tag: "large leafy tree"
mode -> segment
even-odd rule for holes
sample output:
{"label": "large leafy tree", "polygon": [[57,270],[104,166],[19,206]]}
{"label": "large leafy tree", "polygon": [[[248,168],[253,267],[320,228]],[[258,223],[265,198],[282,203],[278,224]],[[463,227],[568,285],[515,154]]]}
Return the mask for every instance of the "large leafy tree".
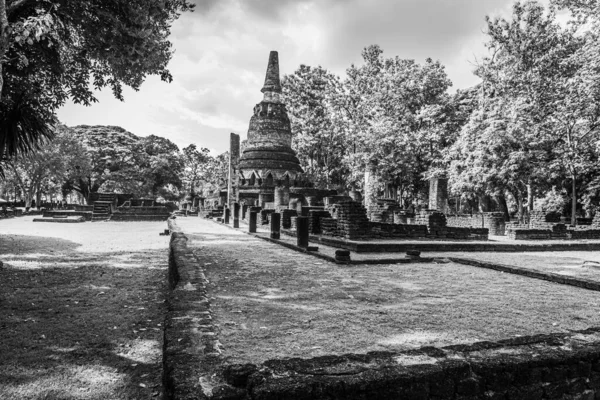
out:
{"label": "large leafy tree", "polygon": [[335,124],[334,117],[335,110],[334,105],[341,92],[341,83],[338,77],[319,66],[314,68],[302,64],[293,74],[285,76],[282,83],[285,100],[291,119],[292,132],[294,136],[293,146],[297,153],[304,171],[309,175],[318,187],[329,187],[333,185],[340,185],[344,186],[347,170],[342,162],[348,145],[345,139],[345,131],[340,126]]}
{"label": "large leafy tree", "polygon": [[89,168],[75,168],[64,189],[78,191],[87,201],[90,197],[90,193],[102,191],[112,191],[122,193],[131,193],[138,197],[151,196],[160,196],[171,199],[179,196],[178,190],[182,187],[180,177],[183,166],[178,147],[167,139],[151,135],[147,137],[141,138],[119,127],[107,126],[77,126],[72,129],[75,135],[85,148],[89,163]]}
{"label": "large leafy tree", "polygon": [[79,168],[88,169],[88,160],[84,148],[78,140],[74,137],[69,129],[62,125],[57,128],[55,139],[38,152],[30,154],[16,156],[7,163],[7,172],[6,180],[16,187],[23,193],[26,207],[30,207],[34,197],[38,206],[42,194],[48,187],[57,186],[70,175],[77,165]]}
{"label": "large leafy tree", "polygon": [[212,158],[209,153],[209,149],[205,148],[198,149],[195,144],[190,144],[190,145],[182,149],[182,154],[184,166],[182,180],[185,189],[190,193],[203,193],[205,188],[209,183],[207,180],[209,168],[214,164],[211,161]]}
{"label": "large leafy tree", "polygon": [[530,155],[541,151],[548,156],[531,158],[529,162],[538,166],[537,170],[545,172],[545,176],[531,171],[527,185],[528,192],[527,203],[531,211],[536,188],[547,189],[544,184],[553,180],[570,179],[572,196],[572,223],[575,224],[578,184],[578,176],[590,166],[590,145],[598,139],[600,116],[600,90],[598,69],[590,68],[591,59],[585,45],[590,35],[578,35],[574,25],[564,28],[557,22],[554,8],[547,10],[540,4],[534,1],[514,4],[511,19],[487,19],[490,56],[483,59],[476,72],[483,80],[485,98],[480,106],[485,109],[489,103],[500,99],[511,118],[511,124],[519,126],[519,142],[529,147],[523,150]]}
{"label": "large leafy tree", "polygon": [[425,187],[422,182],[424,174],[430,167],[433,160],[439,157],[439,151],[450,141],[446,132],[437,128],[437,123],[450,118],[448,104],[450,99],[446,92],[451,83],[447,77],[443,65],[430,59],[423,64],[397,57],[384,59],[382,50],[377,46],[370,46],[363,51],[364,64],[350,67],[347,71],[347,78],[344,82],[345,95],[340,106],[340,121],[348,127],[348,140],[351,148],[345,161],[351,170],[363,169],[369,162],[377,161],[380,178],[394,187],[402,187],[413,192],[414,196]]}
{"label": "large leafy tree", "polygon": [[0,157],[12,156],[19,151],[29,151],[39,140],[51,135],[55,110],[70,97],[75,103],[89,104],[96,101],[93,89],[110,88],[116,97],[122,99],[123,86],[129,86],[137,90],[148,75],[159,75],[165,82],[172,79],[166,65],[174,52],[168,39],[172,23],[184,12],[193,9],[193,4],[187,0],[0,0],[0,123],[4,132],[11,133],[0,140]]}

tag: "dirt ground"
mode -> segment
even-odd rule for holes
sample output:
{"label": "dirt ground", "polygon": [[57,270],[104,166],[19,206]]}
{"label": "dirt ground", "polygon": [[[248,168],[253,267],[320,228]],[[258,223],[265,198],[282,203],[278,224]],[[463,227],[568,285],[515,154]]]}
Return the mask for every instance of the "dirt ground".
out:
{"label": "dirt ground", "polygon": [[162,327],[165,310],[164,296],[169,238],[157,234],[166,228],[165,222],[105,222],[73,224],[33,223],[31,217],[0,220],[0,283],[0,399],[126,399],[159,398],[161,393]]}
{"label": "dirt ground", "polygon": [[385,265],[338,265],[290,250],[200,218],[179,218],[177,222],[190,238],[188,245],[192,246],[205,267],[210,284],[214,320],[220,330],[220,337],[228,361],[257,363],[268,359],[288,357],[312,357],[326,354],[408,349],[428,345],[440,346],[534,334],[584,329],[593,326],[600,326],[600,297],[597,292],[479,268],[449,263]]}

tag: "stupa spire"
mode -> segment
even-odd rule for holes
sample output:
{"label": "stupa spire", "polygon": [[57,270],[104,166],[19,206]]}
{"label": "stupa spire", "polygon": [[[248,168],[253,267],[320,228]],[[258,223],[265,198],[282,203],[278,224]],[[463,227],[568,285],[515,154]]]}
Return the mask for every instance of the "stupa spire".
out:
{"label": "stupa spire", "polygon": [[282,91],[280,80],[279,72],[279,68],[278,51],[271,51],[269,57],[265,80],[263,87],[261,90],[262,93],[270,92],[281,93]]}

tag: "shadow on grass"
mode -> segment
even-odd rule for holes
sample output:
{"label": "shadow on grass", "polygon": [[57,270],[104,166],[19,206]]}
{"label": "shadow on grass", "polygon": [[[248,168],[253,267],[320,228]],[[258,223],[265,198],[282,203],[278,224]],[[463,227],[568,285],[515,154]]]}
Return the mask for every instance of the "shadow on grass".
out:
{"label": "shadow on grass", "polygon": [[5,234],[0,234],[0,260],[4,254],[33,254],[38,253],[53,252],[59,249],[62,251],[72,251],[77,249],[82,244],[67,240],[58,238],[35,236]]}
{"label": "shadow on grass", "polygon": [[[0,335],[0,398],[37,399],[126,399],[151,398],[160,396],[162,325],[166,309],[164,303],[167,250],[154,250],[126,253],[46,254],[31,258],[32,253],[41,253],[39,245],[22,247],[29,250],[11,254],[0,272]],[[76,249],[76,243],[67,249]]]}

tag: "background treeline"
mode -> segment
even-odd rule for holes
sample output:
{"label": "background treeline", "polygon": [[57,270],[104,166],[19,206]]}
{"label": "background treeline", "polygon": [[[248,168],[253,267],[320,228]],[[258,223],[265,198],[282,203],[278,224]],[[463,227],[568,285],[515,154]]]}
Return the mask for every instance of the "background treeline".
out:
{"label": "background treeline", "polygon": [[[384,57],[382,49],[372,45],[363,51],[363,64],[349,66],[343,79],[321,67],[300,66],[294,73],[284,78],[284,91],[295,137],[294,144],[305,169],[322,186],[345,188],[361,186],[365,168],[370,163],[377,163],[381,194],[401,198],[404,203],[424,203],[428,191],[427,179],[436,176],[449,177],[452,202],[464,209],[488,209],[492,203],[505,212],[510,208],[522,215],[535,207],[555,210],[575,216],[575,212],[593,212],[598,206],[600,183],[600,17],[596,1],[554,0],[549,9],[534,1],[515,3],[510,19],[486,18],[488,56],[476,61],[474,73],[483,81],[473,88],[449,94],[450,82],[442,65],[430,59],[421,64],[411,60]],[[556,14],[562,10],[570,15],[568,23],[559,23]]]}
{"label": "background treeline", "polygon": [[181,150],[168,139],[156,136],[139,137],[119,127],[109,126],[78,126],[71,128],[59,126],[52,141],[42,146],[39,151],[15,157],[4,163],[5,177],[0,184],[0,193],[6,200],[22,199],[28,208],[34,199],[38,205],[41,200],[50,201],[65,198],[70,194],[79,194],[78,199],[86,203],[91,192],[112,192],[132,194],[138,198],[148,197],[176,201],[195,191],[199,194],[206,194],[225,184],[228,158],[228,153],[213,158],[205,148],[199,149],[193,144]]}
{"label": "background treeline", "polygon": [[[362,187],[365,167],[376,163],[381,195],[400,199],[403,204],[426,204],[429,177],[447,176],[455,211],[498,209],[523,215],[535,207],[572,215],[595,212],[600,200],[600,13],[596,0],[551,0],[549,9],[534,1],[515,3],[510,18],[486,18],[488,55],[475,61],[474,72],[482,82],[471,89],[450,92],[451,83],[442,64],[429,58],[422,63],[385,55],[380,46],[364,48],[362,64],[350,66],[341,78],[324,68],[303,65],[282,80],[292,126],[295,147],[303,167],[318,186],[343,190]],[[121,22],[109,38],[95,37],[93,26],[115,22],[94,19],[97,3],[60,1],[28,2],[3,0],[7,5],[7,19],[0,22],[8,27],[8,36],[0,37],[1,96],[0,101],[0,173],[4,174],[2,194],[12,199],[17,193],[29,201],[36,197],[80,192],[84,201],[92,191],[116,191],[171,200],[181,199],[191,192],[205,194],[226,184],[228,153],[212,158],[207,149],[191,145],[180,151],[170,140],[154,136],[140,138],[117,127],[56,127],[54,111],[68,99],[86,104],[96,101],[88,86],[91,78],[97,88],[110,87],[118,99],[123,85],[137,88],[148,74],[157,74],[170,81],[166,65],[172,53],[167,37],[172,22],[192,5],[184,0],[133,2],[115,1],[115,9],[105,9],[102,15],[119,14]],[[115,42],[114,57],[106,58],[99,43]],[[141,26],[137,16],[146,16]],[[79,32],[76,38],[67,32]]]}

